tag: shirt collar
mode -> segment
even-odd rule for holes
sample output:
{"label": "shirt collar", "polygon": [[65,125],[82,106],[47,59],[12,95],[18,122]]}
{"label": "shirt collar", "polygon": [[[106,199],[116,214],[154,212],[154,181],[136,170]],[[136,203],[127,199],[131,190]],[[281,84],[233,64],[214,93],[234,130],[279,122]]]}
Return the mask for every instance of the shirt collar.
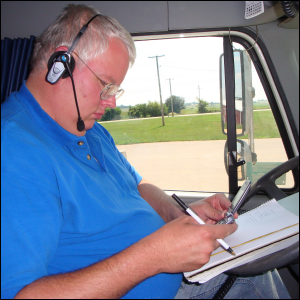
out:
{"label": "shirt collar", "polygon": [[75,140],[76,141],[83,137],[79,137],[69,132],[62,127],[47,114],[42,108],[28,89],[26,85],[25,80],[16,96],[31,117],[44,132],[52,139],[63,147],[68,143]]}

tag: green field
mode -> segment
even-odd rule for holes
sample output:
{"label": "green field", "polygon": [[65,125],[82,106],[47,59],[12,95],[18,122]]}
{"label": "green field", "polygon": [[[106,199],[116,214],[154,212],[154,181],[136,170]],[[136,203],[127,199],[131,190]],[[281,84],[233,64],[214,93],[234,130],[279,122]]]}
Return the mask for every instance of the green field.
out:
{"label": "green field", "polygon": [[254,110],[263,109],[270,109],[270,107],[268,101],[260,101],[258,102],[254,102],[253,104],[253,108]]}
{"label": "green field", "polygon": [[122,108],[121,111],[122,111],[121,114],[121,119],[129,119],[128,112],[129,108]]}
{"label": "green field", "polygon": [[[198,105],[196,104],[192,104],[194,105],[186,105],[186,108],[181,110],[180,114],[182,115],[191,114],[197,114],[198,112]],[[220,105],[219,103],[215,103],[213,104],[209,104],[207,107],[208,112],[213,112],[220,111]]]}
{"label": "green field", "polygon": [[[200,115],[181,117],[165,117],[165,126],[162,126],[162,122],[161,118],[152,118],[140,120],[138,119],[130,121],[106,122],[101,123],[112,135],[117,145],[144,143],[158,142],[177,141],[211,140],[219,140],[226,139],[226,136],[222,134],[221,125],[221,114],[208,114],[206,115]],[[258,112],[254,112],[254,128],[255,138],[271,138],[280,137],[273,117],[271,111],[260,111]],[[242,138],[248,138],[246,136]]]}
{"label": "green field", "polygon": [[[186,105],[186,108],[181,110],[181,115],[192,114],[197,114],[198,112],[198,105],[196,104],[192,105]],[[254,102],[253,104],[253,108],[254,110],[263,109],[270,109],[270,107],[267,101],[261,101],[259,102]],[[215,103],[213,104],[209,104],[207,107],[208,112],[213,112],[220,111],[220,105],[219,103]]]}

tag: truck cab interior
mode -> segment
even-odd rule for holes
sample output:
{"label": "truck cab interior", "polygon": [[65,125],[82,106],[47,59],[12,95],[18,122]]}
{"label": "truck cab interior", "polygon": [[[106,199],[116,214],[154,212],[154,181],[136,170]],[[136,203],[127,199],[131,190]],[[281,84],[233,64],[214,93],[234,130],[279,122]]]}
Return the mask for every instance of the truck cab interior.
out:
{"label": "truck cab interior", "polygon": [[[239,212],[252,209],[273,198],[279,201],[290,196],[294,197],[294,213],[299,215],[299,17],[299,1],[89,1],[85,1],[81,3],[94,6],[103,14],[116,18],[131,34],[140,53],[149,56],[145,49],[152,41],[158,52],[151,55],[164,55],[164,41],[174,42],[174,47],[185,50],[175,53],[173,61],[161,58],[160,65],[161,73],[165,65],[170,69],[181,68],[182,78],[172,84],[172,89],[184,81],[185,73],[194,74],[193,65],[188,66],[180,61],[190,54],[190,48],[197,49],[194,45],[204,43],[210,52],[218,48],[215,56],[206,56],[199,49],[193,53],[194,69],[198,68],[197,61],[210,60],[217,79],[215,80],[216,100],[207,100],[211,103],[217,103],[220,108],[219,134],[223,136],[222,142],[211,146],[220,154],[220,160],[198,152],[194,161],[197,166],[195,171],[199,176],[203,173],[202,162],[206,159],[210,175],[206,175],[208,183],[202,183],[202,177],[184,182],[183,177],[188,177],[189,169],[174,171],[179,165],[180,153],[177,159],[159,170],[159,165],[145,165],[145,173],[152,167],[161,173],[161,177],[154,177],[153,181],[169,195],[176,192],[187,204],[222,191],[232,200],[245,179],[251,179],[252,185],[245,201]],[[1,104],[13,92],[18,90],[28,75],[28,63],[35,39],[55,18],[70,1],[1,1]],[[299,241],[290,247],[228,271],[230,275],[249,276],[260,274],[272,269],[277,268],[292,298],[299,299]],[[204,78],[200,83],[202,98],[209,92]],[[200,88],[196,82],[192,88],[186,85],[187,89],[193,89],[200,101]],[[142,64],[137,62],[133,68],[139,69],[139,75],[143,78]],[[263,135],[264,128],[271,126],[272,134]],[[130,153],[127,149],[127,159],[133,164],[140,164],[130,157]],[[205,74],[207,81],[214,81],[210,77],[210,70],[206,69]],[[266,111],[259,112],[259,105],[266,105]],[[161,161],[167,161],[171,154],[167,152]],[[222,173],[221,179],[213,180],[218,172]],[[169,94],[169,81],[163,80],[165,84]],[[186,135],[193,125],[184,129]],[[163,181],[165,177],[173,180]],[[145,149],[151,145],[145,144]],[[143,85],[142,80],[137,83]]]}

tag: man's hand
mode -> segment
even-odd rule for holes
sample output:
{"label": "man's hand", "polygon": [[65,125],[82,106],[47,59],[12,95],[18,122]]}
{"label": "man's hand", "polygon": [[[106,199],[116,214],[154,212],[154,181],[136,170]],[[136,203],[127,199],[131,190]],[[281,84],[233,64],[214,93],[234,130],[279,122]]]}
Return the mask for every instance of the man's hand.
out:
{"label": "man's hand", "polygon": [[[190,206],[195,210],[201,219],[207,224],[214,224],[223,218],[224,218],[224,216],[231,204],[230,200],[224,195],[224,194],[220,193],[209,197],[205,199],[200,200],[191,204]],[[236,212],[234,215],[234,219],[238,218],[238,214]]]}
{"label": "man's hand", "polygon": [[[191,217],[187,215],[185,211],[175,203],[175,201],[161,190],[150,183],[143,179],[138,187],[140,194],[161,216],[168,223],[155,232],[136,243],[136,246],[146,249],[146,257],[150,256],[152,272],[156,273],[165,272],[175,273],[191,271],[200,268],[209,261],[211,253],[221,245],[215,239],[222,239],[231,234],[237,229],[237,224],[219,225],[212,225],[223,218],[225,213],[231,204],[230,200],[223,194],[216,194],[205,199],[194,202],[191,206],[207,225],[201,225]],[[234,218],[238,217],[236,212]]]}
{"label": "man's hand", "polygon": [[145,243],[147,244],[145,248],[150,250],[149,253],[153,267],[157,268],[157,272],[167,272],[172,273],[192,271],[201,267],[209,261],[211,253],[221,245],[215,239],[222,239],[231,234],[237,229],[237,224],[219,225],[201,225],[195,221],[191,216],[182,216],[168,223],[155,232],[141,240],[137,243]]}

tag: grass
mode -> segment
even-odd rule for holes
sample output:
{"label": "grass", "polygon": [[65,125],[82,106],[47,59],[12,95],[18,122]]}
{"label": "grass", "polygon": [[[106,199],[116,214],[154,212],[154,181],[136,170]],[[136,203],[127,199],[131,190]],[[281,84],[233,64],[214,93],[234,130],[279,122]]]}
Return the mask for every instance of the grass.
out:
{"label": "grass", "polygon": [[186,108],[181,110],[180,114],[184,115],[187,114],[196,114],[198,113],[198,109],[197,105],[186,105]]}
{"label": "grass", "polygon": [[270,109],[269,103],[266,101],[262,101],[260,102],[254,102],[253,104],[253,108],[254,110],[259,109]]}
{"label": "grass", "polygon": [[[186,105],[186,108],[181,110],[180,114],[182,115],[191,114],[197,114],[198,112],[198,105],[196,104],[192,105]],[[209,104],[207,107],[208,112],[213,112],[220,111],[220,104],[216,103],[214,104]]]}
{"label": "grass", "polygon": [[[101,123],[112,135],[117,145],[158,142],[177,141],[215,140],[225,140],[226,136],[222,134],[221,125],[221,114],[208,114],[206,115],[200,115],[181,117],[165,117],[165,126],[162,126],[162,122],[161,118],[152,118],[141,120],[110,122],[109,123],[103,122]],[[271,111],[260,111],[258,112],[254,112],[254,128],[255,138],[269,138],[280,137],[273,117]],[[248,138],[246,136],[242,138]]]}
{"label": "grass", "polygon": [[260,111],[254,112],[253,116],[254,122],[254,137],[257,138],[278,138],[280,137],[275,120],[271,111],[270,110],[268,111]]}
{"label": "grass", "polygon": [[122,108],[121,111],[122,111],[121,114],[121,119],[129,119],[128,112],[129,108]]}
{"label": "grass", "polygon": [[224,139],[225,137],[220,130],[221,124],[221,120],[220,115],[194,115],[196,116],[180,117],[165,117],[165,126],[162,126],[162,119],[160,118],[128,121],[122,122],[101,123],[112,135],[116,143],[120,145],[123,144],[146,143],[156,142],[175,141],[209,140],[215,140]]}

